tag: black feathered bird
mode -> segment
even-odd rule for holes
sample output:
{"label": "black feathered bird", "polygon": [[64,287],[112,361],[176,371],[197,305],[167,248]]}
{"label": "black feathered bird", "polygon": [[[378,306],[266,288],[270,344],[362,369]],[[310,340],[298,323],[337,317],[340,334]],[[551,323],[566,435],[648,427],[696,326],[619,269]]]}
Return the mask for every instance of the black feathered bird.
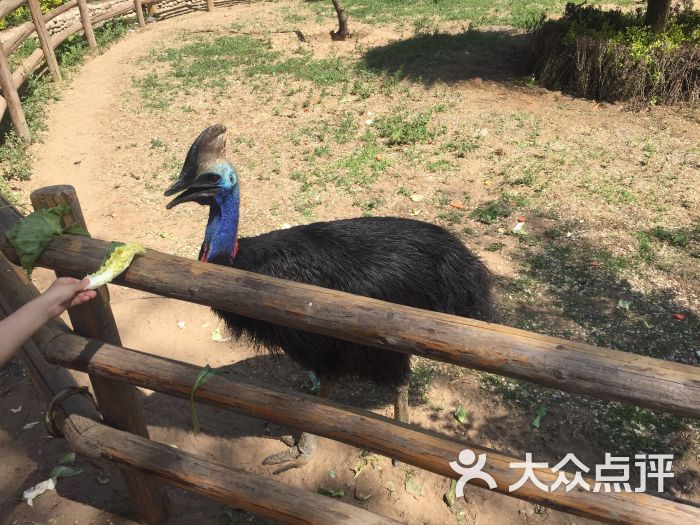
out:
{"label": "black feathered bird", "polygon": [[[193,201],[211,208],[199,259],[283,279],[310,284],[414,307],[484,320],[492,319],[491,282],[490,273],[481,261],[453,235],[441,227],[423,222],[399,218],[361,218],[314,223],[246,238],[237,238],[240,194],[237,172],[224,156],[226,128],[219,124],[204,130],[191,146],[179,177],[164,193],[168,196],[182,192],[167,205],[168,209],[184,202]],[[215,310],[235,336],[247,335],[257,344],[272,351],[282,351],[303,367],[316,373],[321,382],[320,395],[327,396],[333,383],[342,376],[359,376],[393,388],[395,392],[395,419],[407,422],[410,356],[276,325],[224,311]],[[282,453],[267,458],[263,463],[272,464],[293,461],[292,467],[304,464],[315,448],[314,436],[304,433],[298,443]]]}

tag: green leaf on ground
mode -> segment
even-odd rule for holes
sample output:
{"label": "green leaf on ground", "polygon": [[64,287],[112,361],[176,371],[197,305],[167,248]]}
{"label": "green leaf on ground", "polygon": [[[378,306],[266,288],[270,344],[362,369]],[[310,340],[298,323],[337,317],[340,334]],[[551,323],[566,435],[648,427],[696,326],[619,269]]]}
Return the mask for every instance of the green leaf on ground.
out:
{"label": "green leaf on ground", "polygon": [[457,408],[454,413],[454,416],[456,420],[463,424],[467,421],[468,413],[462,404],[459,404]]}
{"label": "green leaf on ground", "polygon": [[81,469],[76,469],[68,466],[62,465],[58,465],[50,472],[49,477],[62,478],[66,478],[76,476],[82,473],[84,471]]}
{"label": "green leaf on ground", "polygon": [[533,421],[532,424],[535,428],[540,428],[541,421],[543,417],[547,414],[547,407],[544,405],[540,405],[537,412],[536,416]]}

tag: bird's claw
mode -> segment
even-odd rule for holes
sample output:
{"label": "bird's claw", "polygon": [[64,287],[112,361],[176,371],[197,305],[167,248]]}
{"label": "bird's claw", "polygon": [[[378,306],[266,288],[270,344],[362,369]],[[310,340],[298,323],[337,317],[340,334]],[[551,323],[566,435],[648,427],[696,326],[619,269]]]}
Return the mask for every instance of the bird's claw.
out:
{"label": "bird's claw", "polygon": [[287,464],[273,472],[273,476],[295,468],[300,468],[304,466],[309,462],[310,456],[300,451],[298,446],[293,446],[288,449],[276,454],[269,456],[263,460],[262,465],[274,465],[283,463]]}

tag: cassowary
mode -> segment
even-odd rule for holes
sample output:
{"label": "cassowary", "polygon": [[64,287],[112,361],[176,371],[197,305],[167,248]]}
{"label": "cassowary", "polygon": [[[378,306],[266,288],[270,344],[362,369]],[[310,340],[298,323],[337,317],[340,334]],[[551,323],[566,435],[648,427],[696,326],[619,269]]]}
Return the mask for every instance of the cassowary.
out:
{"label": "cassowary", "polygon": [[[238,177],[234,168],[224,157],[226,127],[216,124],[204,130],[191,146],[178,179],[165,192],[166,196],[182,192],[167,205],[168,209],[188,201],[210,206],[209,216],[199,260],[250,271],[274,277],[342,291],[418,308],[485,320],[492,319],[491,282],[490,273],[481,261],[454,236],[443,228],[423,222],[400,218],[361,218],[315,223],[267,233],[254,237],[238,238],[240,192]],[[395,391],[394,414],[396,420],[407,422],[410,356],[276,325],[224,311],[215,310],[235,336],[247,335],[257,344],[274,352],[281,350],[303,367],[316,373],[320,381],[320,396],[327,397],[337,378],[356,375],[390,387]],[[267,458],[263,464],[291,463],[287,468],[304,465],[315,449],[315,436],[304,433],[291,449]]]}

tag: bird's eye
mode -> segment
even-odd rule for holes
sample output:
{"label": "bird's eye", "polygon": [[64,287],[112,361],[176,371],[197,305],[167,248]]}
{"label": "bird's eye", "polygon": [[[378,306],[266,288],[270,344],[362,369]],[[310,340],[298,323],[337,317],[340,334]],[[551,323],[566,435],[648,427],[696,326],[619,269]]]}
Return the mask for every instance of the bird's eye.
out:
{"label": "bird's eye", "polygon": [[208,174],[207,179],[210,184],[219,184],[221,180],[221,178],[219,175],[213,174]]}

